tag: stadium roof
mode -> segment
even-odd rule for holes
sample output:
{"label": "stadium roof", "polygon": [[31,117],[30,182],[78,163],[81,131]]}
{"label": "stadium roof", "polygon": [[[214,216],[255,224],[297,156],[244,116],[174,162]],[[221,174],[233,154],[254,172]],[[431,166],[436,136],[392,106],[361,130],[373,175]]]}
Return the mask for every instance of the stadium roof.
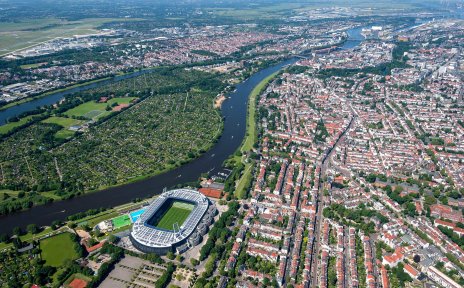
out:
{"label": "stadium roof", "polygon": [[[164,193],[154,200],[134,224],[131,233],[132,237],[138,242],[146,246],[156,248],[171,247],[190,236],[208,209],[209,203],[208,199],[203,195],[195,190],[187,189],[179,189],[175,190],[171,190]],[[179,231],[169,231],[151,226],[145,223],[154,216],[166,201],[171,198],[194,203],[194,208],[182,225],[179,227]]]}

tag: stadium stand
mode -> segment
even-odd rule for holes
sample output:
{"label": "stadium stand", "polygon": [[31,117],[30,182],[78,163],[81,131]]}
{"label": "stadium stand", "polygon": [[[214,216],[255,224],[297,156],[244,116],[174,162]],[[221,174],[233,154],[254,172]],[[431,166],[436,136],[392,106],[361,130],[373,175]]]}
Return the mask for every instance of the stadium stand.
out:
{"label": "stadium stand", "polygon": [[[199,235],[204,235],[212,221],[211,219],[217,210],[207,197],[195,190],[187,189],[178,189],[165,192],[158,197],[146,208],[144,213],[140,216],[134,224],[130,235],[130,239],[135,248],[146,253],[155,253],[160,255],[164,255],[171,251],[185,251],[186,247],[197,245],[201,240]],[[173,231],[164,229],[150,225],[146,222],[151,222],[153,217],[161,214],[164,205],[166,201],[176,200],[194,205],[191,212],[183,223]],[[193,234],[201,224],[201,234],[199,230],[198,233]],[[187,241],[192,234],[192,241]]]}

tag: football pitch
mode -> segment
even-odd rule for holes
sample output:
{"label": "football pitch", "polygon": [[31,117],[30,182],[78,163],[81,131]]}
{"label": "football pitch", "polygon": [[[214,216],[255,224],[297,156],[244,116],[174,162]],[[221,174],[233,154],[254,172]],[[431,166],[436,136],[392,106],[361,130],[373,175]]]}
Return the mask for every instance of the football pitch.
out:
{"label": "football pitch", "polygon": [[175,201],[172,205],[164,214],[159,220],[156,226],[158,228],[169,230],[173,230],[173,225],[178,222],[179,228],[183,224],[190,214],[194,207],[193,205],[185,202]]}
{"label": "football pitch", "polygon": [[93,101],[89,101],[70,109],[63,113],[69,117],[77,116],[78,117],[84,117],[88,119],[98,120],[98,119],[108,115],[112,113],[112,111],[107,111],[106,108],[115,104],[130,104],[136,97],[117,97],[109,100],[105,103],[101,103]]}
{"label": "football pitch", "polygon": [[123,215],[122,215],[112,219],[113,224],[116,230],[117,229],[126,226],[130,225],[131,223],[130,217],[126,214],[125,214]]}
{"label": "football pitch", "polygon": [[67,260],[74,260],[80,257],[79,256],[75,249],[75,245],[78,245],[78,243],[74,241],[71,233],[66,232],[61,234],[60,234],[41,240],[39,245],[41,252],[41,258],[45,261],[46,265],[54,267],[59,267],[63,265]]}

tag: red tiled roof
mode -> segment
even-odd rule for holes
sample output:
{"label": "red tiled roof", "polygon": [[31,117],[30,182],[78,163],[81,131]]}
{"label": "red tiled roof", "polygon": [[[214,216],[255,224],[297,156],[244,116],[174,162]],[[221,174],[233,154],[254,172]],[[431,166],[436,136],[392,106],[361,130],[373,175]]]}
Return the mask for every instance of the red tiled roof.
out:
{"label": "red tiled roof", "polygon": [[420,274],[419,273],[415,268],[408,264],[405,264],[404,267],[404,271],[405,269],[408,273],[414,277],[416,277]]}
{"label": "red tiled roof", "polygon": [[103,241],[93,246],[89,247],[85,246],[88,253],[90,253],[96,250],[101,248],[105,242],[106,241]]}
{"label": "red tiled roof", "polygon": [[112,111],[120,111],[124,108],[129,107],[129,104],[120,104],[112,109],[114,110]]}

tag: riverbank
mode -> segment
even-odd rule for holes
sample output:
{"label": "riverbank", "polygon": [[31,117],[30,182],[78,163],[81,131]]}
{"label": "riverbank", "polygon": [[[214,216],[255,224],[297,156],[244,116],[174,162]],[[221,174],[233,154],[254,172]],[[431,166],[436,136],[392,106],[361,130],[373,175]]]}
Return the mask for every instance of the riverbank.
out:
{"label": "riverbank", "polygon": [[[111,162],[105,167],[113,167],[110,173],[106,173],[107,177],[101,174],[99,178],[95,177],[94,185],[83,186],[77,191],[64,191],[57,188],[63,181],[63,176],[71,174],[60,174],[61,171],[66,171],[67,169],[62,167],[73,167],[74,164],[68,165],[65,158],[70,158],[72,154],[69,147],[63,146],[61,142],[54,146],[55,151],[60,149],[64,154],[56,153],[55,163],[56,171],[51,169],[49,175],[53,175],[49,179],[55,179],[54,185],[44,186],[33,194],[35,188],[22,188],[22,197],[5,197],[0,202],[0,214],[7,215],[20,210],[26,210],[32,206],[43,205],[53,201],[67,200],[67,199],[114,188],[163,174],[195,160],[207,151],[213,147],[221,135],[223,124],[223,120],[219,110],[215,109],[209,105],[206,109],[205,105],[214,99],[218,89],[216,89],[214,94],[210,92],[192,94],[192,99],[188,106],[189,110],[184,114],[180,112],[183,118],[199,115],[203,120],[199,121],[177,120],[177,116],[170,114],[164,115],[164,111],[160,107],[159,103],[163,103],[166,99],[175,100],[175,106],[184,106],[186,97],[180,94],[175,97],[172,95],[166,95],[162,96],[154,95],[137,103],[138,107],[122,112],[120,119],[124,119],[126,123],[148,123],[139,118],[140,112],[145,115],[144,111],[154,119],[159,115],[165,119],[161,130],[146,131],[145,129],[130,130],[136,133],[150,135],[150,139],[157,139],[166,140],[162,137],[164,134],[156,131],[166,131],[165,126],[172,130],[172,136],[176,131],[187,136],[183,139],[188,139],[182,148],[176,150],[175,146],[177,142],[170,142],[170,150],[160,149],[150,149],[146,146],[136,146],[135,144],[130,147],[126,145],[118,145],[126,140],[119,138],[117,145],[110,143],[105,146],[112,148],[115,147],[112,152],[117,155],[117,159],[122,159],[123,165],[130,165],[134,161],[138,161],[139,164],[148,166],[153,168],[147,169],[140,169],[132,165],[137,170],[120,172],[119,167],[112,166]],[[84,153],[75,148],[77,155],[71,163],[82,163],[81,160],[90,159],[102,152]],[[137,147],[146,155],[152,159],[160,159],[155,164],[148,165],[149,161],[145,162],[145,158],[139,159],[136,154],[131,151],[131,147]],[[15,149],[10,145],[2,144],[7,154],[3,154],[2,157],[6,157],[9,151]],[[81,179],[77,178],[79,181],[87,176],[92,177],[93,175],[89,173],[86,175],[84,171],[76,173]],[[118,123],[114,121],[111,124],[109,119],[107,124],[119,129]],[[29,167],[37,167],[37,162],[32,163],[29,159]],[[196,131],[202,129],[208,130],[192,136]],[[100,161],[96,165],[105,166],[105,161]],[[9,181],[4,183],[9,183],[16,181],[12,176]],[[114,177],[115,181],[107,181],[108,177]],[[57,121],[49,121],[46,123],[61,123]],[[131,156],[126,157],[122,154],[128,154],[132,152]],[[5,165],[0,168],[3,175]],[[30,194],[38,196],[33,199]],[[108,104],[97,104],[103,107]],[[75,141],[83,141],[81,137]],[[30,203],[27,205],[20,205],[23,203]],[[57,195],[52,198],[48,195]],[[177,121],[175,125],[169,124]],[[107,103],[112,103],[113,98]],[[44,124],[38,123],[39,127]],[[151,127],[151,125],[145,124],[146,126]],[[118,177],[113,176],[119,173]],[[86,113],[86,109],[81,113]],[[96,133],[101,135],[101,131]],[[25,140],[28,141],[27,134]],[[20,139],[16,134],[16,139]],[[91,109],[95,109],[93,105]],[[103,141],[99,143],[107,143]],[[51,190],[50,192],[42,192]]]}
{"label": "riverbank", "polygon": [[[252,90],[249,96],[247,110],[247,118],[246,135],[240,149],[242,156],[240,157],[235,157],[235,162],[237,166],[242,160],[246,153],[252,151],[254,144],[258,141],[257,120],[256,111],[257,107],[258,97],[262,94],[269,84],[280,72],[280,71],[275,72],[264,79]],[[244,199],[247,195],[247,190],[251,183],[253,178],[253,174],[255,166],[253,162],[245,161],[243,173],[240,178],[236,186],[235,195],[238,199]]]}
{"label": "riverbank", "polygon": [[[35,234],[27,231],[22,230],[23,234],[19,236],[20,240],[23,242],[29,243],[33,241],[38,241],[41,239],[46,238],[54,234],[58,234],[68,230],[68,227],[74,227],[74,226],[83,228],[84,226],[88,226],[92,228],[102,221],[108,220],[123,214],[127,213],[127,211],[135,210],[139,209],[148,203],[156,198],[158,196],[154,196],[140,201],[126,203],[106,210],[93,215],[90,215],[73,221],[69,220],[63,221],[55,227],[47,226],[40,227],[40,231]],[[0,252],[13,246],[12,242],[0,242]],[[117,232],[118,231],[113,231],[113,234]],[[123,227],[126,229],[128,227]]]}
{"label": "riverbank", "polygon": [[252,150],[253,146],[257,141],[256,117],[257,97],[265,90],[272,79],[274,79],[279,72],[275,72],[264,79],[253,89],[249,96],[249,99],[247,111],[247,118],[246,137],[242,146],[240,150],[241,150],[242,154]]}
{"label": "riverbank", "polygon": [[48,91],[39,95],[25,98],[21,99],[20,100],[11,102],[5,105],[0,107],[0,111],[3,111],[18,105],[33,101],[38,99],[43,98],[52,94],[63,92],[73,89],[92,84],[107,80],[112,79],[115,77],[113,76],[108,76],[110,77],[101,78],[88,81],[76,84],[71,84],[70,86],[66,86],[61,88]]}
{"label": "riverbank", "polygon": [[56,220],[64,220],[67,216],[91,209],[110,208],[129,202],[137,198],[145,198],[161,193],[164,188],[175,187],[180,184],[196,181],[202,173],[208,172],[211,176],[221,172],[225,160],[239,149],[245,136],[248,101],[251,92],[262,80],[286,66],[295,62],[298,59],[292,58],[257,72],[243,82],[237,85],[235,91],[227,95],[228,99],[224,101],[221,110],[216,110],[224,118],[222,134],[214,145],[207,151],[196,159],[163,174],[141,180],[135,179],[130,183],[86,194],[66,200],[53,202],[48,204],[33,207],[27,210],[0,217],[0,233],[10,233],[14,227],[25,227],[29,224],[34,223],[40,226],[45,226]]}
{"label": "riverbank", "polygon": [[223,103],[227,98],[225,95],[222,94],[220,95],[219,96],[215,98],[214,105],[215,108],[219,109],[221,108]]}

